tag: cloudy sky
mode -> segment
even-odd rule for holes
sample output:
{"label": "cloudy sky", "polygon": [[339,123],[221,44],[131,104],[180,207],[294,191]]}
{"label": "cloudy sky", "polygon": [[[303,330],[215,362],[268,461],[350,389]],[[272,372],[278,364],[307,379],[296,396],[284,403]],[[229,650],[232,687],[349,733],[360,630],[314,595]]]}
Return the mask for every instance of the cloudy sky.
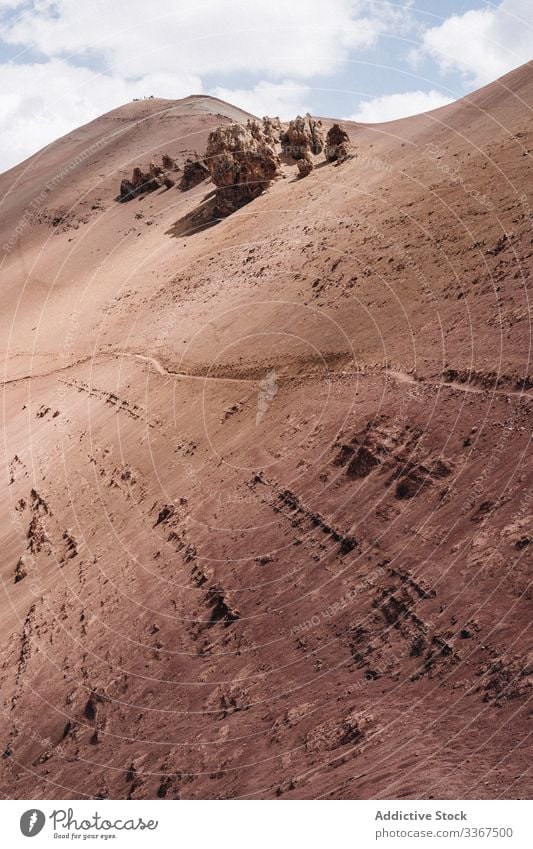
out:
{"label": "cloudy sky", "polygon": [[1,132],[0,171],[10,167],[64,133],[133,98],[149,95],[176,99],[192,93],[211,93],[257,114],[279,114],[283,119],[304,111],[370,122],[389,120],[440,106],[469,92],[533,58],[533,0],[332,0],[125,0],[0,0],[0,126]]}

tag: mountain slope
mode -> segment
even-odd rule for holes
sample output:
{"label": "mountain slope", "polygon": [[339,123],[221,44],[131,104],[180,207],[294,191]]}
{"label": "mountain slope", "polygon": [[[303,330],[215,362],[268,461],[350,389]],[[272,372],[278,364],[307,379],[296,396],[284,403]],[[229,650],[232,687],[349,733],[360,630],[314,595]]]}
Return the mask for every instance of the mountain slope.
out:
{"label": "mountain slope", "polygon": [[188,215],[213,188],[206,182],[187,192],[161,190],[122,205],[116,202],[120,179],[165,151],[182,161],[203,156],[208,132],[222,122],[248,117],[226,103],[198,97],[130,104],[73,133],[1,177],[4,399],[4,491],[1,719],[4,794],[19,797],[222,797],[448,798],[528,796],[527,708],[533,672],[526,635],[530,610],[531,438],[531,141],[532,69],[529,64],[468,98],[434,112],[384,125],[346,125],[357,155],[338,167],[323,164],[301,181],[291,161],[266,193],[215,226],[190,232]]}

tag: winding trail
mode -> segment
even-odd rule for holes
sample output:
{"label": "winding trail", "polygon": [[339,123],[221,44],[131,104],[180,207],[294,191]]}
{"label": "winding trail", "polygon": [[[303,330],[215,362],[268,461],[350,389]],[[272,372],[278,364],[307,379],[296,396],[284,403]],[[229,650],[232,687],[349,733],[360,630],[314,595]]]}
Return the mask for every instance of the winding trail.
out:
{"label": "winding trail", "polygon": [[256,382],[256,378],[244,378],[225,376],[218,376],[206,374],[196,374],[188,372],[173,371],[167,368],[155,357],[134,352],[106,352],[86,356],[67,364],[42,372],[36,372],[1,381],[0,386],[5,386],[24,381],[48,377],[76,367],[90,361],[96,363],[108,360],[112,358],[117,359],[127,358],[147,363],[152,366],[156,373],[162,376],[194,380],[242,383],[251,383]]}
{"label": "winding trail", "polygon": [[220,376],[205,374],[196,374],[189,372],[185,372],[173,371],[166,368],[157,358],[143,354],[123,352],[119,354],[114,354],[111,356],[131,358],[152,365],[156,372],[162,376],[194,380],[203,380],[239,383],[252,383],[257,382],[255,378]]}
{"label": "winding trail", "polygon": [[502,397],[516,397],[526,399],[533,400],[533,393],[523,390],[502,390],[479,387],[472,384],[465,384],[453,381],[435,381],[417,380],[411,373],[395,370],[388,369],[386,374],[401,383],[419,386],[420,388],[429,387],[437,390],[443,387],[463,392],[467,394],[484,395],[494,395]]}
{"label": "winding trail", "polygon": [[[258,375],[252,377],[204,374],[185,371],[176,371],[169,369],[156,357],[142,353],[125,351],[117,352],[112,351],[88,355],[72,362],[45,372],[23,375],[0,382],[0,386],[6,386],[28,380],[48,377],[76,367],[90,361],[97,363],[111,359],[131,359],[150,365],[155,373],[163,377],[168,378],[240,384],[256,384],[262,378]],[[514,397],[526,400],[533,400],[533,392],[525,390],[508,390],[492,389],[459,382],[420,380],[408,372],[395,369],[380,368],[363,370],[348,371],[342,370],[329,372],[328,376],[342,379],[379,374],[403,384],[414,385],[422,389],[429,388],[438,391],[444,388],[480,396]],[[279,374],[277,379],[281,382],[317,377],[325,377],[315,370],[314,372],[287,374]]]}

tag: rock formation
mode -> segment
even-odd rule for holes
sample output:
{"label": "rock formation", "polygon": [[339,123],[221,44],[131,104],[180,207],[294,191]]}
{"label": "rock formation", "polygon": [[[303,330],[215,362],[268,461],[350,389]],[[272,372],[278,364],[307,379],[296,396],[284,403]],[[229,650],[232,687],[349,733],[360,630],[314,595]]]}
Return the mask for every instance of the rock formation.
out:
{"label": "rock formation", "polygon": [[186,191],[198,185],[210,176],[209,171],[205,162],[198,160],[187,159],[184,165],[183,172],[179,185],[180,191]]}
{"label": "rock formation", "polygon": [[304,159],[306,152],[317,156],[323,149],[323,138],[321,121],[314,119],[308,112],[305,117],[297,116],[295,120],[290,121],[287,130],[281,134],[281,142],[284,153],[296,160]]}
{"label": "rock formation", "polygon": [[326,143],[324,152],[327,162],[341,162],[352,156],[349,137],[345,130],[336,122],[330,128],[326,137]]}
{"label": "rock formation", "polygon": [[162,164],[164,169],[174,171],[179,171],[180,167],[177,163],[175,159],[166,153],[162,153]]}
{"label": "rock formation", "polygon": [[162,183],[150,171],[144,173],[140,167],[134,167],[131,179],[122,179],[120,187],[120,194],[119,198],[120,202],[128,201],[141,194],[153,191],[161,187]]}
{"label": "rock formation", "polygon": [[[126,202],[142,194],[154,191],[159,188],[165,187],[168,189],[175,185],[175,181],[168,175],[167,170],[164,165],[160,166],[151,161],[147,173],[139,167],[134,168],[131,178],[125,178],[121,181],[119,197],[119,202]],[[163,163],[165,158],[163,154]]]}
{"label": "rock formation", "polygon": [[309,175],[314,168],[314,164],[312,158],[307,150],[303,158],[297,160],[297,165],[299,173],[299,177],[303,178]]}
{"label": "rock formation", "polygon": [[265,142],[271,146],[274,146],[280,143],[281,131],[281,123],[279,117],[274,117],[264,116],[262,120],[263,122],[263,133]]}
{"label": "rock formation", "polygon": [[223,125],[212,131],[208,138],[206,160],[213,181],[217,187],[215,213],[219,217],[225,217],[261,194],[279,173],[279,159],[276,153],[266,142],[257,121],[248,128],[235,123]]}
{"label": "rock formation", "polygon": [[149,165],[149,172],[151,177],[156,178],[161,177],[164,173],[164,168],[151,161]]}
{"label": "rock formation", "polygon": [[247,122],[246,128],[251,134],[255,140],[261,143],[265,141],[264,135],[263,128],[259,122],[254,118],[249,118]]}

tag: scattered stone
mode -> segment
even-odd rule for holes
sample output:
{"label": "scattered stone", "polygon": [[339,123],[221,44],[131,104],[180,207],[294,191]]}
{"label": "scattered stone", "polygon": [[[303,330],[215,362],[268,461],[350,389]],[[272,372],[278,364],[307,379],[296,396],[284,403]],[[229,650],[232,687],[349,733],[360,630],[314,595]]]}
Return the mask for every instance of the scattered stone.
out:
{"label": "scattered stone", "polygon": [[24,579],[27,575],[26,563],[23,556],[21,556],[18,561],[15,568],[14,583],[17,583]]}
{"label": "scattered stone", "polygon": [[305,747],[308,752],[316,753],[333,750],[343,746],[361,741],[370,727],[376,723],[373,716],[363,711],[353,710],[341,721],[337,718],[326,720],[308,732],[305,739]]}
{"label": "scattered stone", "polygon": [[173,505],[167,505],[162,506],[164,507],[159,511],[158,517],[155,523],[154,527],[160,524],[165,522],[174,515],[175,509]]}

